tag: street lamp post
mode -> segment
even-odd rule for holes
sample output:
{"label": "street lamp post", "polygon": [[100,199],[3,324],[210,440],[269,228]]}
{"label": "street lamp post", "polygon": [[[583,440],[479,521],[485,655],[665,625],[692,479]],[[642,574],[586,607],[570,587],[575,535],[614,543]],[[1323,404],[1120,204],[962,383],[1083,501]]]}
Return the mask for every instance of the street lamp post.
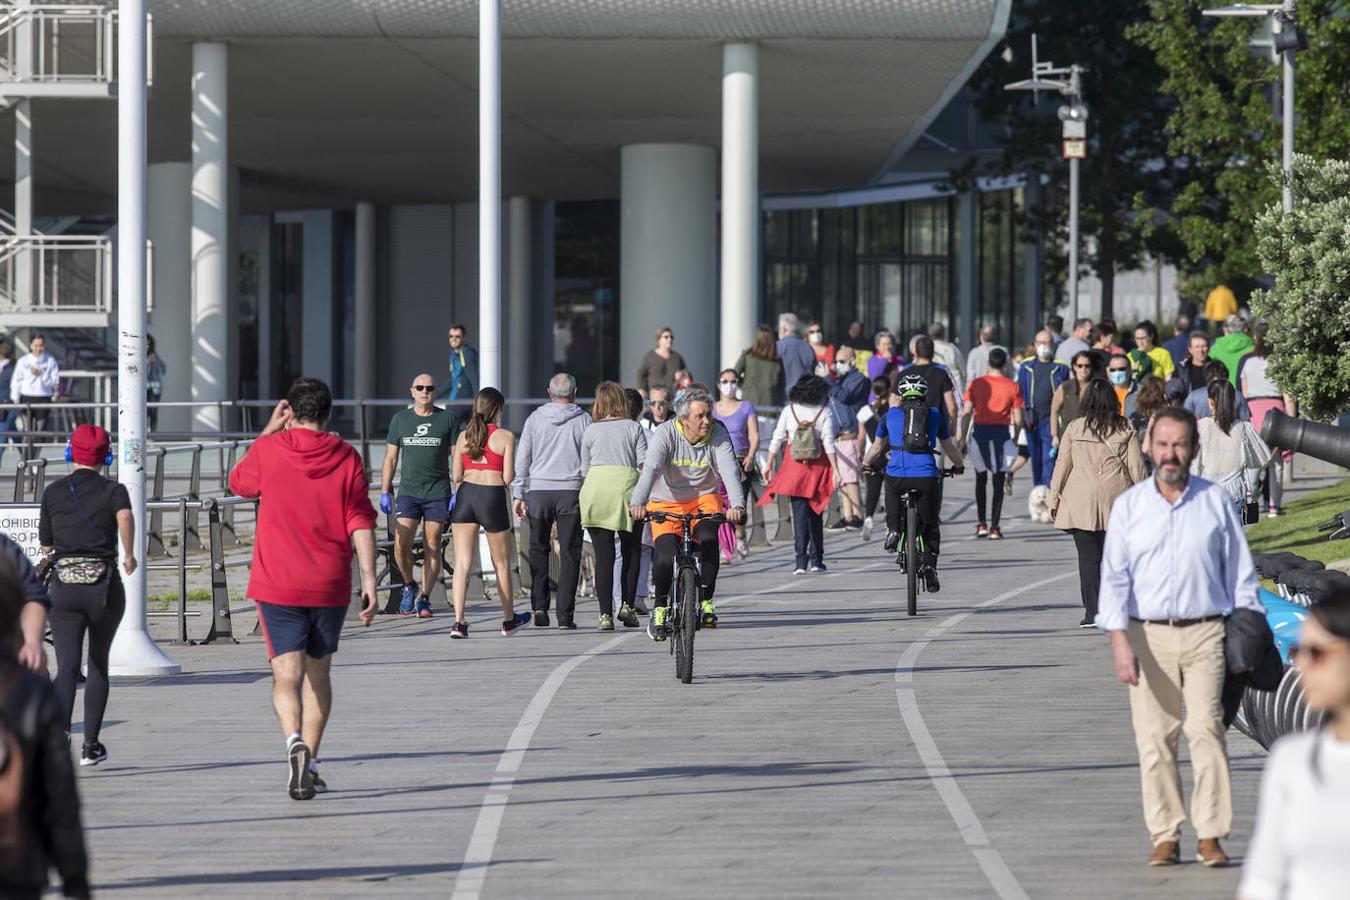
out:
{"label": "street lamp post", "polygon": [[1272,31],[1271,52],[1282,63],[1282,166],[1285,176],[1282,194],[1282,208],[1287,213],[1293,210],[1292,176],[1294,145],[1295,53],[1308,48],[1306,36],[1296,27],[1296,0],[1283,0],[1282,4],[1252,4],[1242,3],[1202,10],[1203,15],[1213,17],[1271,18]]}
{"label": "street lamp post", "polygon": [[[1057,113],[1062,123],[1062,155],[1069,163],[1069,265],[1070,321],[1079,319],[1079,181],[1081,160],[1086,156],[1087,139],[1086,126],[1090,111],[1083,101],[1081,78],[1086,69],[1076,64],[1066,67],[1055,67],[1053,63],[1038,61],[1037,37],[1032,34],[1032,79],[1006,84],[1004,90],[1019,91],[1032,91],[1038,95],[1041,90],[1056,91],[1067,101],[1058,108]],[[1068,75],[1067,79],[1050,77]]]}

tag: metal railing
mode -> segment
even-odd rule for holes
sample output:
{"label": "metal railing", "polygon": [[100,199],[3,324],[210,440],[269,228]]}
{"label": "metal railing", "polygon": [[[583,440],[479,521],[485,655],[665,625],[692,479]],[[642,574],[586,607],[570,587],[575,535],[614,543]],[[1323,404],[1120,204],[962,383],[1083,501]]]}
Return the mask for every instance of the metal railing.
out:
{"label": "metal railing", "polygon": [[[25,6],[9,6],[0,16],[0,65],[5,81],[16,83],[79,83],[110,85],[117,81],[117,10],[90,4],[36,4]],[[153,81],[153,50],[152,17],[147,16],[147,83]]]}
{"label": "metal railing", "polygon": [[6,236],[0,243],[0,313],[110,313],[112,308],[112,241],[104,235],[33,235]]}

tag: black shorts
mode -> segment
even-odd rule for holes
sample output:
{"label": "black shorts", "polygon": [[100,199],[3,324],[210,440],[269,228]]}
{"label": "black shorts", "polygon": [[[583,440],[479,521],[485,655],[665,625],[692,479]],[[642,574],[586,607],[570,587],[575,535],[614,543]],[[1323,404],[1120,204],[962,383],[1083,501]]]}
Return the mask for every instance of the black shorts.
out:
{"label": "black shorts", "polygon": [[269,660],[286,653],[303,650],[310,658],[321,659],[336,651],[347,610],[345,606],[329,607],[289,606],[255,600],[261,629],[267,646]]}
{"label": "black shorts", "polygon": [[427,522],[444,525],[448,517],[449,498],[433,498],[427,499],[415,497],[409,495],[399,494],[396,499],[396,518],[417,521],[423,520]]}
{"label": "black shorts", "polygon": [[511,530],[511,513],[508,502],[507,489],[503,486],[483,485],[465,481],[461,484],[455,496],[453,509],[450,518],[452,524],[468,524],[477,525],[490,535]]}

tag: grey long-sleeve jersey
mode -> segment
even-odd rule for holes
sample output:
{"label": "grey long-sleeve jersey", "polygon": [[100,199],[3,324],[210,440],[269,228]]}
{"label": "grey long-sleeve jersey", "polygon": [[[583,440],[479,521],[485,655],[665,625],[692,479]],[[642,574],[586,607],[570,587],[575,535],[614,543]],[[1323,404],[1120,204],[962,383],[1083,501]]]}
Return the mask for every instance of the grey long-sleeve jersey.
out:
{"label": "grey long-sleeve jersey", "polygon": [[719,482],[726,488],[731,508],[745,508],[745,498],[731,440],[725,428],[719,423],[714,423],[708,439],[697,444],[689,443],[677,421],[672,419],[653,430],[648,437],[647,456],[638,482],[631,496],[631,502],[636,505],[645,504],[648,500],[682,502],[717,491]]}

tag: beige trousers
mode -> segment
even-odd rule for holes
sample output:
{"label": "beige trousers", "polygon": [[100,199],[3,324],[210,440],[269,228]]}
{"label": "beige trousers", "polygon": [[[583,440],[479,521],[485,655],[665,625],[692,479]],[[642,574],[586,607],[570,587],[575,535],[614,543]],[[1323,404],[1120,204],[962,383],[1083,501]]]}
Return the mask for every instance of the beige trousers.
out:
{"label": "beige trousers", "polygon": [[1179,627],[1130,620],[1128,638],[1141,666],[1139,684],[1130,688],[1130,707],[1140,763],[1145,820],[1155,846],[1164,841],[1178,841],[1185,814],[1177,755],[1179,731],[1185,730],[1195,778],[1190,810],[1198,838],[1227,838],[1232,822],[1231,785],[1222,718],[1221,693],[1225,673],[1224,620]]}

